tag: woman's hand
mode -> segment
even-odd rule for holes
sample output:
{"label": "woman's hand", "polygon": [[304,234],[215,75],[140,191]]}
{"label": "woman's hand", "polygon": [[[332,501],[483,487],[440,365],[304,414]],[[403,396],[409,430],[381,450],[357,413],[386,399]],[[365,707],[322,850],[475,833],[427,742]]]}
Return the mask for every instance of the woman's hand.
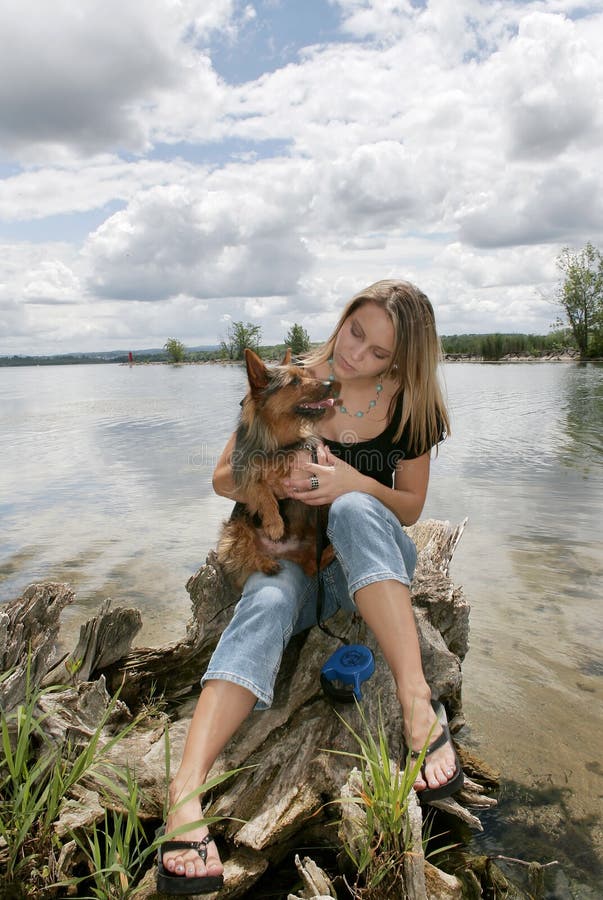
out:
{"label": "woman's hand", "polygon": [[[319,444],[317,451],[318,463],[309,462],[294,469],[289,479],[283,482],[288,497],[299,500],[311,506],[318,506],[331,504],[339,495],[356,490],[362,490],[367,478],[348,464],[332,455],[328,447]],[[318,486],[312,487],[318,479]]]}
{"label": "woman's hand", "polygon": [[[312,450],[307,447],[303,448],[295,452],[295,461],[291,464],[290,471],[290,477],[281,481],[272,484],[272,488],[276,497],[280,500],[291,497],[290,486],[292,480],[302,483],[300,473],[304,473],[307,465],[312,463]],[[317,451],[317,458],[321,460],[322,445],[318,445],[316,449]],[[308,486],[308,476],[303,474],[304,484]]]}

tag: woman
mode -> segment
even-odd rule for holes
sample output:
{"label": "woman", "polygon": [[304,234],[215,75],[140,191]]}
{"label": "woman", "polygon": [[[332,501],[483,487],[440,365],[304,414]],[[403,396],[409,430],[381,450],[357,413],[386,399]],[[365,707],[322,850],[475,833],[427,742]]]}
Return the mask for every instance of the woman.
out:
{"label": "woman", "polygon": [[[424,505],[428,485],[431,449],[449,432],[449,421],[436,376],[440,352],[432,306],[424,294],[408,282],[380,281],[355,296],[345,309],[329,341],[303,360],[318,378],[340,381],[340,403],[335,414],[321,424],[323,444],[317,464],[303,459],[285,486],[288,495],[312,506],[330,504],[328,535],[337,557],[323,572],[325,591],[323,619],[342,608],[359,612],[374,634],[396,682],[405,741],[416,752],[429,741],[430,751],[414,788],[433,798],[458,789],[463,777],[447,731],[437,720],[423,672],[409,589],[416,557],[414,545],[401,526],[417,522]],[[169,790],[173,805],[204,782],[216,758],[253,708],[269,708],[282,652],[291,636],[316,622],[316,583],[292,562],[282,561],[282,571],[273,577],[257,573],[249,577],[232,620],[222,636],[202,681],[203,687],[191,724],[179,770]],[[198,849],[182,847],[163,852],[163,871],[188,879],[196,891],[215,890],[223,870],[216,846],[205,827],[192,828],[180,837],[200,843]],[[234,434],[218,461],[212,481],[218,495],[245,502],[235,491],[231,465]],[[199,801],[195,798],[169,815],[168,832],[199,819]],[[244,629],[245,641],[237,640]]]}

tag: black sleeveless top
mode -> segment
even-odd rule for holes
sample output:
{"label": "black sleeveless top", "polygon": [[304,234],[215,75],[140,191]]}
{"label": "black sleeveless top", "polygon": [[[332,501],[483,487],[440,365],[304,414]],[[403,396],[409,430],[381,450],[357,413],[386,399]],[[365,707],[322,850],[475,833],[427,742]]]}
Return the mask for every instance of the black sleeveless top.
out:
{"label": "black sleeveless top", "polygon": [[421,455],[410,443],[408,424],[397,442],[393,440],[402,412],[402,397],[399,396],[391,423],[376,437],[361,441],[354,440],[353,424],[349,429],[350,441],[339,442],[323,438],[324,443],[329,447],[334,456],[345,461],[363,474],[374,479],[387,487],[392,487],[394,471],[398,462],[403,459],[414,459]]}

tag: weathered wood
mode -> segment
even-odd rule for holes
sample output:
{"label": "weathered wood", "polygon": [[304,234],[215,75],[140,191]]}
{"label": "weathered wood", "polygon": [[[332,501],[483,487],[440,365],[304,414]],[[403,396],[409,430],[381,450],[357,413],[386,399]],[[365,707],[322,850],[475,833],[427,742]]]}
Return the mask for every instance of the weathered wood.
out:
{"label": "weathered wood", "polygon": [[[454,587],[449,576],[449,565],[465,524],[454,526],[447,522],[427,520],[407,529],[419,549],[417,568],[411,591],[415,608],[424,665],[434,696],[445,701],[453,718],[461,713],[461,659],[468,647],[469,621],[469,607],[460,589]],[[214,551],[208,555],[207,562],[186,584],[191,600],[194,613],[188,623],[185,639],[160,649],[137,648],[113,665],[97,668],[106,675],[110,690],[123,683],[122,696],[127,703],[135,703],[137,696],[146,696],[153,685],[169,699],[174,699],[187,692],[198,681],[221,634],[230,619],[238,596],[222,575]],[[318,672],[326,656],[317,656],[314,671]],[[316,650],[321,653],[330,645],[326,642]]]}
{"label": "weathered wood", "polygon": [[131,650],[132,641],[142,626],[142,615],[138,609],[111,608],[111,600],[107,599],[101,608],[100,614],[87,621],[81,628],[78,644],[63,665],[68,675],[72,674],[73,679],[81,682],[89,681],[95,673],[126,657]]}
{"label": "weathered wood", "polygon": [[422,845],[422,829],[423,819],[421,809],[414,793],[410,797],[408,808],[408,817],[410,828],[410,847],[404,855],[403,862],[403,873],[404,891],[408,900],[426,900],[427,896],[426,891],[424,864],[425,860]]}
{"label": "weathered wood", "polygon": [[[87,743],[106,716],[106,734],[114,733],[131,720],[132,716],[127,706],[119,699],[112,699],[106,689],[105,679],[102,675],[96,682],[87,682],[56,692],[41,694],[37,706],[44,715],[43,727],[48,737],[59,743],[69,741],[75,752]],[[111,711],[106,714],[111,703]]]}
{"label": "weathered wood", "polygon": [[25,697],[28,679],[30,688],[34,688],[42,681],[54,659],[60,624],[59,619],[62,609],[74,600],[74,592],[65,584],[47,583],[30,585],[18,599],[0,606],[0,671],[8,674],[0,683],[0,705],[5,713],[9,712]]}
{"label": "weathered wood", "polygon": [[[318,824],[334,812],[328,802],[336,799],[349,774],[350,758],[342,754],[358,751],[354,737],[342,722],[341,716],[360,734],[365,726],[355,706],[333,708],[322,695],[319,679],[320,666],[339,644],[316,627],[294,638],[286,649],[271,710],[252,714],[216,761],[212,775],[240,767],[243,771],[214,790],[209,814],[239,817],[244,823],[226,819],[213,830],[228,844],[227,879],[220,898],[246,896],[266,866],[281,859],[297,846],[310,821]],[[237,598],[223,577],[212,552],[206,563],[187,583],[193,611],[183,639],[162,649],[129,648],[139,622],[131,610],[111,610],[108,605],[82,629],[79,643],[66,665],[51,667],[50,637],[38,647],[36,674],[47,682],[84,679],[102,673],[95,683],[85,681],[43,699],[48,732],[57,741],[68,732],[75,742],[87,740],[106,709],[110,694],[120,688],[120,699],[107,726],[107,735],[130,717],[130,710],[143,705],[153,687],[172,701],[195,687],[222,632],[231,617]],[[446,705],[453,730],[463,722],[461,664],[468,647],[468,606],[461,590],[450,580],[449,565],[465,525],[428,521],[408,529],[420,550],[412,592],[424,668],[434,696]],[[164,728],[168,726],[172,771],[177,767],[190,721],[190,711],[181,710],[178,719],[152,719],[132,731],[107,756],[117,764],[127,759],[143,790],[143,817],[162,818],[166,775]],[[374,735],[379,724],[386,734],[391,752],[401,759],[403,752],[400,709],[392,676],[374,640],[361,620],[340,614],[330,624],[337,633],[372,647],[376,658],[376,673],[364,686],[363,718]],[[466,806],[484,806],[491,802],[477,783],[469,780],[461,795],[439,804],[476,828],[482,826]],[[26,598],[32,609],[45,605],[50,609],[74,598],[65,585],[39,586]],[[407,896],[416,900],[425,889],[423,857],[412,853],[404,867]],[[99,810],[93,796],[81,798],[84,821],[93,821]],[[9,655],[22,665],[25,647],[12,642]],[[57,635],[58,612],[53,620],[48,611],[47,633]],[[23,680],[12,688],[12,701],[23,688]],[[5,635],[13,622],[5,608]],[[32,634],[33,628],[21,626],[20,636]],[[303,868],[318,874],[304,859]],[[32,612],[23,618],[31,626]]]}
{"label": "weathered wood", "polygon": [[426,894],[428,900],[462,900],[463,894],[462,882],[455,876],[447,873],[438,868],[425,859],[424,867]]}
{"label": "weathered wood", "polygon": [[303,884],[303,889],[299,895],[289,894],[287,900],[311,900],[311,898],[317,898],[317,900],[327,900],[338,897],[330,879],[322,869],[309,857],[304,857],[303,862],[296,853],[294,861],[296,868]]}
{"label": "weathered wood", "polygon": [[208,555],[207,562],[187,583],[186,587],[191,599],[192,615],[187,624],[185,638],[162,648],[135,648],[119,661],[102,669],[112,691],[122,684],[122,697],[127,703],[135,706],[139,698],[148,696],[152,688],[169,700],[174,700],[189,692],[192,686],[198,684],[221,633],[229,621],[238,598],[232,588],[220,574],[213,551]]}

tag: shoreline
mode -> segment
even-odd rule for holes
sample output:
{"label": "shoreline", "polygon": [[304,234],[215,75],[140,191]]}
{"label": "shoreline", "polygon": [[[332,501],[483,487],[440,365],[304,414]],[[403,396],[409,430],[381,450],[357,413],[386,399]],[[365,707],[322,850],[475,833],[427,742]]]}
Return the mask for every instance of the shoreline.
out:
{"label": "shoreline", "polygon": [[[0,357],[0,368],[58,367],[80,365],[117,365],[126,367],[167,365],[172,366],[244,366],[244,360],[220,358],[198,359],[186,359],[176,362],[163,358],[119,359],[66,359],[59,361],[52,361],[46,358],[26,357],[16,364]],[[489,359],[479,355],[459,353],[443,353],[441,362],[450,363],[499,364],[534,363],[603,363],[603,357],[581,358],[577,350],[564,350],[559,352],[523,353],[509,353],[496,359]],[[270,365],[278,365],[282,359],[273,355],[268,355],[262,359]]]}
{"label": "shoreline", "polygon": [[536,363],[545,362],[601,362],[602,358],[595,358],[582,360],[577,352],[564,352],[557,353],[545,353],[537,355],[527,353],[523,354],[513,353],[507,354],[497,359],[488,359],[481,356],[476,356],[461,354],[444,354],[443,359],[444,362],[473,362],[485,364],[514,363],[532,362]]}
{"label": "shoreline", "polygon": [[[558,362],[563,363],[596,362],[603,362],[603,357],[581,360],[578,354],[564,354],[547,354],[542,356],[509,354],[499,359],[486,359],[481,356],[477,356],[458,354],[445,354],[442,359],[444,363],[452,362],[486,364],[527,363]],[[164,365],[178,366],[189,365],[205,365],[244,366],[244,360],[211,359],[209,360],[185,360],[178,362],[172,362],[168,360],[149,360],[117,363],[121,365],[131,366]],[[263,360],[270,364],[277,364],[281,362],[275,358],[268,357]]]}

